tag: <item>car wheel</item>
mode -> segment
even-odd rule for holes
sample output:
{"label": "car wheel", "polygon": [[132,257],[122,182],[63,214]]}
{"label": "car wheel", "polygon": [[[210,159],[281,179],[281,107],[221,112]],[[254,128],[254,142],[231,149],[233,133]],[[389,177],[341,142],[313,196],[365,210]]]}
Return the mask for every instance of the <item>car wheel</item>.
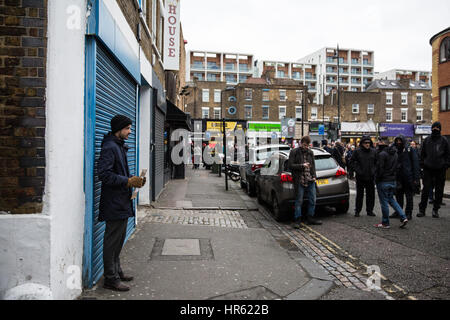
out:
{"label": "car wheel", "polygon": [[272,196],[272,208],[275,220],[279,222],[284,220],[285,218],[285,212],[283,208],[280,205],[275,193],[273,193]]}
{"label": "car wheel", "polygon": [[336,212],[338,214],[346,214],[348,212],[349,208],[349,203],[348,201],[344,204],[340,204],[335,206]]}
{"label": "car wheel", "polygon": [[264,202],[262,197],[261,190],[258,184],[257,184],[255,188],[256,188],[256,190],[257,200],[259,204],[263,204]]}

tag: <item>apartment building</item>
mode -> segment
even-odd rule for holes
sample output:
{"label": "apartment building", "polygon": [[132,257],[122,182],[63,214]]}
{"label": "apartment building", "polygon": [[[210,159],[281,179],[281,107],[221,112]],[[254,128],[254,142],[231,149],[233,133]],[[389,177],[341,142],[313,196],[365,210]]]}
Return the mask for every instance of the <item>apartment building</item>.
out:
{"label": "apartment building", "polygon": [[[316,71],[318,87],[318,103],[323,103],[323,95],[328,95],[333,90],[337,90],[339,76],[339,86],[341,90],[355,92],[361,92],[365,91],[365,86],[369,84],[374,78],[374,52],[369,50],[357,49],[344,49],[340,48],[338,54],[336,54],[337,48],[325,47],[317,51],[298,60],[298,63],[317,65]],[[339,57],[339,62],[336,58]]]}
{"label": "apartment building", "polygon": [[393,69],[388,71],[377,73],[376,72],[374,76],[374,80],[395,80],[408,79],[414,82],[418,82],[425,83],[431,86],[431,72],[427,71],[410,70],[400,69]]}
{"label": "apartment building", "polygon": [[200,81],[209,81],[211,82],[222,81],[232,85],[245,82],[254,75],[254,58],[252,54],[232,53],[200,51],[190,51],[187,56],[188,61],[186,65],[187,73],[187,78],[192,81],[196,78]]}
{"label": "apartment building", "polygon": [[317,83],[317,65],[313,64],[306,64],[294,62],[272,61],[256,61],[256,72],[259,77],[269,71],[274,71],[274,79],[290,79],[298,81],[308,88],[308,93],[312,95],[314,104],[317,102],[317,92],[318,88]]}

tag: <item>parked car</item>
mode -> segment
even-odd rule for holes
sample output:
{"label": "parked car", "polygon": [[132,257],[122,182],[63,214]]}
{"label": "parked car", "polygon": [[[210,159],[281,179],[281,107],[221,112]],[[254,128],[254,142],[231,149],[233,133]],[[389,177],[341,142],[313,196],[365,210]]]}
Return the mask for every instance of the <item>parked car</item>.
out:
{"label": "parked car", "polygon": [[[289,151],[282,151],[273,154],[265,162],[261,169],[256,170],[256,194],[260,203],[265,202],[271,204],[274,216],[277,221],[281,221],[293,218],[296,196],[294,190],[293,179],[288,165]],[[330,206],[335,207],[337,213],[347,213],[349,206],[349,199],[350,195],[347,174],[345,170],[341,168],[329,153],[319,148],[312,148],[314,155],[317,178],[316,201],[316,208],[322,206]],[[304,204],[306,207],[306,200]]]}
{"label": "parked car", "polygon": [[248,160],[244,164],[240,165],[239,170],[241,178],[240,181],[242,188],[246,189],[248,195],[252,196],[256,196],[255,181],[255,175],[254,173],[256,169],[261,168],[264,163],[274,152],[281,151],[289,151],[292,149],[287,145],[263,145],[255,147],[249,149],[248,156]]}

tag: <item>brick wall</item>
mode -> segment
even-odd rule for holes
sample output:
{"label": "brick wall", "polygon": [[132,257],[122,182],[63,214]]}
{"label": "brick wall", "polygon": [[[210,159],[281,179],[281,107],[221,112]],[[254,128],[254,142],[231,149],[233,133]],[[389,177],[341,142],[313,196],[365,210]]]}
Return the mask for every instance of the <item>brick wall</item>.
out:
{"label": "brick wall", "polygon": [[0,0],[0,211],[15,213],[42,213],[42,199],[45,181],[45,100],[46,78],[47,20],[47,0]]}

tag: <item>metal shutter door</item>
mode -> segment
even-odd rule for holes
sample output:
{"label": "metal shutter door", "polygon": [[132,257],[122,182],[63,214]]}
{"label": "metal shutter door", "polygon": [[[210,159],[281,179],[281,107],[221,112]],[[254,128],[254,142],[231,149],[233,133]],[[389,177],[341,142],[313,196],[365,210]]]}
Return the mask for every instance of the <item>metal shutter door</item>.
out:
{"label": "metal shutter door", "polygon": [[155,194],[155,200],[157,199],[162,190],[164,186],[164,125],[165,117],[163,113],[157,108],[155,108],[155,113],[154,122],[155,120],[154,129],[154,135],[155,151],[154,149],[155,164],[154,166],[155,170],[154,174],[155,180],[155,188],[154,186]]}
{"label": "metal shutter door", "polygon": [[[136,112],[137,108],[136,91],[136,84],[123,69],[99,43],[97,43],[96,60],[96,79],[95,84],[96,88],[95,105],[95,156],[94,179],[94,197],[92,251],[92,280],[94,285],[99,280],[103,273],[103,239],[105,228],[105,223],[98,221],[101,186],[97,173],[97,163],[101,149],[101,143],[105,134],[110,131],[110,121],[112,117],[118,114],[126,115],[133,121],[132,132],[126,142],[129,148],[127,155],[130,172],[131,175],[136,175],[137,156],[136,147]],[[127,240],[135,228],[135,218],[128,218]],[[133,204],[134,210],[136,205],[136,201],[134,199]]]}

